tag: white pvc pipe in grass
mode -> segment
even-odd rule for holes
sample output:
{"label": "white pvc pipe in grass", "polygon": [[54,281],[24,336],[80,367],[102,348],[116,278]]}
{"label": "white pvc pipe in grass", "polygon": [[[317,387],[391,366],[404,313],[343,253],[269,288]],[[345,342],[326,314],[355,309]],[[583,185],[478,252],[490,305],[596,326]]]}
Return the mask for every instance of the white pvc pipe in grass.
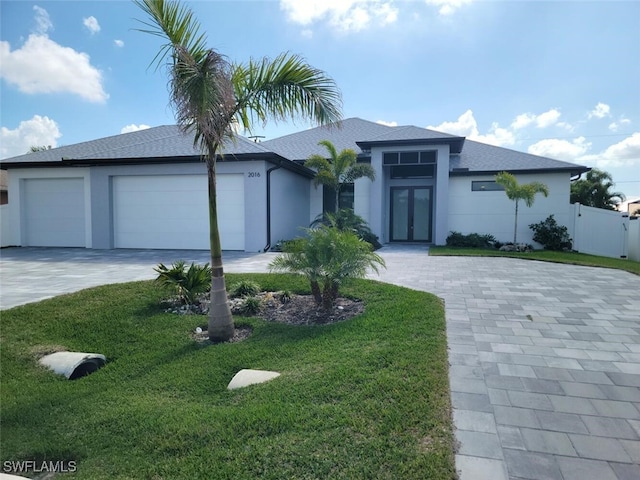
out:
{"label": "white pvc pipe in grass", "polygon": [[40,363],[57,373],[63,375],[68,379],[73,380],[91,374],[106,364],[106,356],[94,353],[70,352],[66,352],[57,352],[46,356],[40,359]]}

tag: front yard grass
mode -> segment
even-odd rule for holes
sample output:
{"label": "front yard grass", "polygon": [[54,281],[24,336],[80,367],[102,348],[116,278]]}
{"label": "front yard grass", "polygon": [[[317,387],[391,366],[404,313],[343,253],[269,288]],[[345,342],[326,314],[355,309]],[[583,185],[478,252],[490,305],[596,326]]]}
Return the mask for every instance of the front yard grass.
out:
{"label": "front yard grass", "polygon": [[621,259],[598,256],[574,252],[562,252],[543,250],[537,250],[530,252],[505,252],[495,249],[465,248],[438,246],[433,246],[429,248],[429,255],[440,256],[492,256],[507,257],[563,263],[587,266],[602,267],[624,270],[635,274],[640,275],[640,262],[633,261],[628,259]]}
{"label": "front yard grass", "polygon": [[[77,461],[78,470],[58,478],[107,479],[376,479],[455,479],[444,313],[443,305],[434,295],[365,280],[353,282],[343,293],[366,301],[366,313],[352,320],[328,326],[294,326],[270,323],[254,318],[236,318],[236,323],[252,326],[253,336],[241,343],[204,346],[193,341],[189,333],[207,322],[203,317],[164,314],[158,304],[162,294],[151,281],[99,287],[2,312],[0,355],[2,462],[25,460]],[[56,345],[74,351],[102,353],[108,358],[107,366],[88,376],[71,382],[37,365],[34,354]],[[297,277],[282,275],[227,275],[228,285],[243,279],[257,281],[263,289],[308,292],[307,284]],[[282,376],[265,384],[232,391],[225,390],[232,376],[243,367],[280,371]]]}

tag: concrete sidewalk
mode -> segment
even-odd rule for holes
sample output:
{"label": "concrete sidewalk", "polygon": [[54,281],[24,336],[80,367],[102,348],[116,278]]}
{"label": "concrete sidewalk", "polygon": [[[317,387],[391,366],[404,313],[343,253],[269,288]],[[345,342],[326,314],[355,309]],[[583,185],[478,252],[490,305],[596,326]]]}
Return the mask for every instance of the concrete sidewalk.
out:
{"label": "concrete sidewalk", "polygon": [[[388,268],[372,278],[437,294],[445,300],[449,349],[451,395],[459,449],[456,461],[462,480],[541,479],[574,480],[640,479],[640,278],[623,271],[500,258],[450,257],[429,257],[426,246],[396,246],[380,249]],[[175,251],[56,249],[21,248],[0,250],[0,303],[3,308],[96,285],[154,278],[153,268],[158,262],[169,263],[177,259],[205,263],[209,252]],[[264,272],[274,254],[224,253],[226,272]]]}

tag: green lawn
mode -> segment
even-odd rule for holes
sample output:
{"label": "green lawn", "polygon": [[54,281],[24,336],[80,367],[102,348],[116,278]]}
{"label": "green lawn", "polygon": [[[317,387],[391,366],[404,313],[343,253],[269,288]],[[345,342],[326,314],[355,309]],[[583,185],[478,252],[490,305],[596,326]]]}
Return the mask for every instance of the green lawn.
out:
{"label": "green lawn", "polygon": [[634,261],[627,259],[619,259],[585,254],[573,252],[561,252],[542,250],[536,250],[528,253],[508,252],[503,252],[493,249],[467,248],[432,246],[429,250],[429,255],[440,256],[492,256],[507,257],[536,260],[579,265],[611,268],[623,270],[640,275],[640,262]]}
{"label": "green lawn", "polygon": [[[194,343],[188,334],[205,320],[194,316],[183,317],[162,313],[158,305],[161,294],[150,281],[104,286],[2,312],[0,395],[2,443],[1,461],[34,460],[77,460],[78,471],[58,478],[105,479],[400,479],[455,479],[443,304],[432,295],[371,281],[357,281],[343,293],[366,301],[366,313],[345,323],[319,327],[298,327],[240,318],[236,322],[253,326],[253,335],[242,343],[205,346]],[[108,359],[107,366],[87,377],[71,382],[37,366],[33,353],[53,345],[65,346],[68,350],[103,353]],[[282,376],[265,384],[227,392],[227,382],[241,367],[281,371]],[[307,291],[307,284],[300,279],[282,275],[227,275],[228,285],[243,278],[256,281],[267,290]]]}

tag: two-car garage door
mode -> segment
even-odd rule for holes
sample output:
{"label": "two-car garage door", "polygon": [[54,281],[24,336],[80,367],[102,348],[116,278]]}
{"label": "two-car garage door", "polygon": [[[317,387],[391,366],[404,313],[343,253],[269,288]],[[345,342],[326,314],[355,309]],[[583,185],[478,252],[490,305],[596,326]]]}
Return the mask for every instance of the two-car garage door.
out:
{"label": "two-car garage door", "polygon": [[[151,176],[115,176],[112,183],[114,248],[202,249],[209,249],[209,226],[207,180],[206,175],[155,175]],[[222,174],[217,176],[217,200],[218,222],[221,235],[222,249],[227,250],[245,250],[244,197],[244,176],[240,174]]]}

